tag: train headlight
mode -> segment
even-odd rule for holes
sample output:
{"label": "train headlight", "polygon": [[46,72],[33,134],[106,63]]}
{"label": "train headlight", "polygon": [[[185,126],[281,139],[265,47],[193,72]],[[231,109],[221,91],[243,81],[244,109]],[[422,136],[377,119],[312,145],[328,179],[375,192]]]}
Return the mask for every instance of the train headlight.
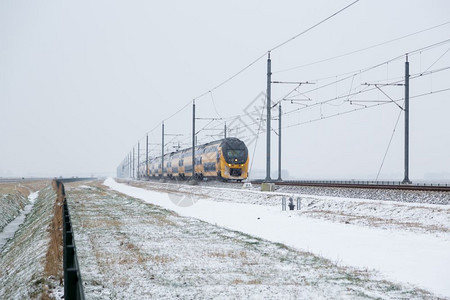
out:
{"label": "train headlight", "polygon": [[229,164],[227,165],[230,167],[233,165]]}
{"label": "train headlight", "polygon": [[242,164],[239,166],[243,167],[245,165]]}

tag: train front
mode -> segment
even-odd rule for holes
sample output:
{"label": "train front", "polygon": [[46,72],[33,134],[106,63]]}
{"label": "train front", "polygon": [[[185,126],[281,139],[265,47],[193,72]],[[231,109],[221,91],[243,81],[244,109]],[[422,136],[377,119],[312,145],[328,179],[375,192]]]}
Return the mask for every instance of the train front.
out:
{"label": "train front", "polygon": [[241,181],[247,179],[248,175],[248,170],[249,160],[248,151],[247,147],[244,142],[236,138],[227,138],[222,141],[221,146],[221,153],[220,166],[221,172],[220,176],[224,179],[229,180],[234,180]]}

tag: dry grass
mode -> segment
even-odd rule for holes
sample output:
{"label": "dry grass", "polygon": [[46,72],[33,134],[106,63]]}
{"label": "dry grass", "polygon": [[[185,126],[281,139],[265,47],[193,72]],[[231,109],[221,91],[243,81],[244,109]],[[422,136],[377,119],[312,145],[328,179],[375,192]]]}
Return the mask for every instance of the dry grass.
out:
{"label": "dry grass", "polygon": [[209,257],[218,258],[226,258],[243,259],[247,259],[247,252],[245,251],[235,251],[231,250],[226,252],[225,251],[221,252],[222,251],[209,252],[208,255]]}
{"label": "dry grass", "polygon": [[146,219],[142,220],[142,224],[154,225],[161,226],[175,226],[176,224],[172,221],[168,219],[167,218],[166,216],[162,215],[152,215],[152,218],[150,219]]}
{"label": "dry grass", "polygon": [[90,219],[83,221],[83,227],[88,228],[86,229],[103,228],[117,228],[121,226],[123,224],[120,220],[108,218],[101,218],[97,219]]}
{"label": "dry grass", "polygon": [[384,218],[374,216],[360,215],[354,215],[341,212],[332,211],[324,210],[311,210],[303,212],[304,215],[312,217],[330,220],[337,221],[348,224],[361,223],[366,224],[372,227],[394,226],[394,227],[403,229],[408,230],[417,230],[429,232],[439,232],[446,233],[450,231],[450,229],[442,226],[423,224],[423,223],[407,221],[397,220],[388,217]]}
{"label": "dry grass", "polygon": [[164,255],[151,255],[148,260],[156,264],[166,264],[174,261],[176,260],[168,256]]}
{"label": "dry grass", "polygon": [[50,181],[41,180],[39,181],[28,181],[20,182],[4,183],[0,183],[0,194],[13,194],[18,192],[19,193],[26,197],[28,197],[29,196],[31,192],[35,192],[36,191],[41,190],[50,184]]}
{"label": "dry grass", "polygon": [[64,196],[62,192],[62,185],[58,189],[54,180],[52,183],[53,187],[57,194],[56,200],[54,204],[53,213],[53,218],[49,228],[50,238],[46,256],[45,272],[46,276],[52,276],[58,279],[62,279],[63,274],[62,273],[63,242],[62,233],[63,228],[62,223],[62,208],[63,204]]}
{"label": "dry grass", "polygon": [[236,279],[232,281],[232,284],[236,285],[238,284],[253,285],[257,285],[262,284],[262,281],[258,279],[255,279],[247,281],[239,279]]}

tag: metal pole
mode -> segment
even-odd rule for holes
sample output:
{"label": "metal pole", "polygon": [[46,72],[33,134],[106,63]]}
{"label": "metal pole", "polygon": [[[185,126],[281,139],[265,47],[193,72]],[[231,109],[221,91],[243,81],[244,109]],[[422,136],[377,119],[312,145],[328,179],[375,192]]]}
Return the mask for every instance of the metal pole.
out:
{"label": "metal pole", "polygon": [[271,74],[272,76],[271,69],[271,65],[270,52],[268,53],[267,66],[267,96],[266,94],[267,100],[267,118],[266,122],[267,122],[266,153],[266,181],[271,181],[270,170],[270,160],[271,156],[270,152],[270,148],[271,126]]}
{"label": "metal pole", "polygon": [[226,140],[227,136],[227,128],[226,123],[225,121],[224,130],[224,137]]}
{"label": "metal pole", "polygon": [[162,122],[162,147],[161,154],[162,152],[161,166],[162,172],[161,176],[163,179],[164,175],[164,122]]}
{"label": "metal pole", "polygon": [[140,179],[139,169],[140,165],[140,143],[138,140],[138,144],[137,159],[137,179]]}
{"label": "metal pole", "polygon": [[279,137],[278,154],[278,181],[282,181],[281,174],[281,124],[281,119],[282,115],[281,102],[279,104],[279,116],[278,133]]}
{"label": "metal pole", "polygon": [[149,173],[148,170],[148,133],[146,136],[146,176],[150,175],[147,173]]}
{"label": "metal pole", "polygon": [[405,184],[410,184],[411,182],[409,179],[409,68],[408,55],[406,55],[405,70],[405,142],[404,165],[405,163],[404,170],[404,178],[402,183]]}
{"label": "metal pole", "polygon": [[195,100],[193,100],[193,124],[192,129],[193,127],[192,136],[192,178],[194,178],[195,172]]}

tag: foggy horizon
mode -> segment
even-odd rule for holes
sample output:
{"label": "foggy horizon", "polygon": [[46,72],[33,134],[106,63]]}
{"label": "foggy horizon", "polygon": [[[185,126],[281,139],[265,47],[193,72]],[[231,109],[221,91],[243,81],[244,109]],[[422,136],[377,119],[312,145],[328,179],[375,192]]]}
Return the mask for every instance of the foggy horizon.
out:
{"label": "foggy horizon", "polygon": [[[196,116],[222,120],[197,120],[198,144],[220,139],[226,121],[229,134],[247,142],[253,166],[249,176],[265,170],[266,135],[260,119],[262,98],[266,91],[266,53],[278,45],[271,53],[273,81],[292,82],[309,82],[298,86],[290,84],[272,84],[272,103],[282,103],[282,169],[289,179],[316,179],[379,180],[403,180],[404,114],[401,110],[404,94],[403,80],[407,52],[410,70],[410,180],[450,181],[449,99],[450,35],[449,2],[441,0],[425,1],[360,1],[306,33],[289,42],[288,40],[354,1],[321,1],[312,2],[282,1],[275,5],[268,1],[213,3],[202,1],[160,3],[132,2],[79,2],[75,3],[51,1],[44,3],[3,1],[0,5],[0,177],[114,176],[117,167],[140,141],[142,155],[145,136],[149,136],[150,156],[160,156],[161,122],[165,123],[166,133],[181,135],[167,138],[167,152],[179,146],[190,148],[192,125],[192,99],[196,98]],[[274,174],[278,168],[278,107],[272,109],[271,169]],[[244,68],[242,73],[218,87],[222,83]]]}

